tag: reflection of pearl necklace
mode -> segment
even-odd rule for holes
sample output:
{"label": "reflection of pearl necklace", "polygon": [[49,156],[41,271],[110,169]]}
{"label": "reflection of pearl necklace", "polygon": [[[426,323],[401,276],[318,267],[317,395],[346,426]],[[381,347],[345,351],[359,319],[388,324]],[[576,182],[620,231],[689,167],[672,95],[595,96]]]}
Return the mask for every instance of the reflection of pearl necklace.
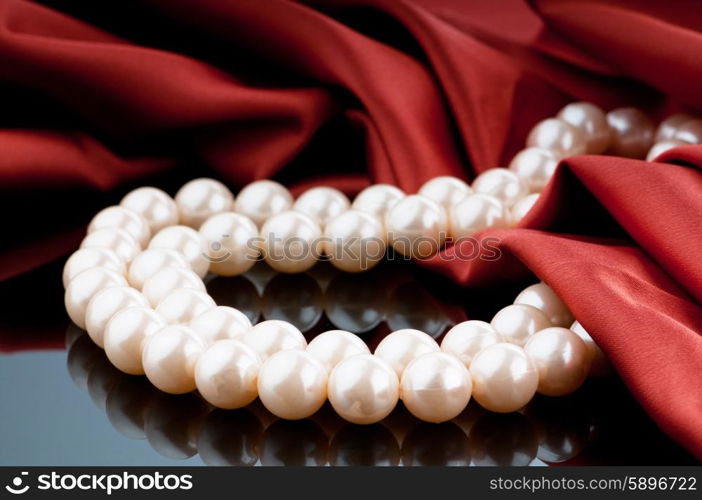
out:
{"label": "reflection of pearl necklace", "polygon": [[[273,268],[285,272],[301,272],[311,268],[323,252],[333,265],[349,273],[369,269],[382,258],[388,242],[400,253],[423,258],[436,252],[445,243],[446,233],[455,241],[488,227],[506,227],[518,221],[533,204],[561,158],[586,152],[599,153],[607,149],[626,156],[642,156],[652,145],[654,130],[644,115],[633,109],[618,109],[607,115],[592,105],[578,103],[564,107],[558,118],[542,121],[529,134],[528,147],[515,157],[509,169],[495,168],[482,173],[470,187],[458,178],[440,177],[427,182],[416,195],[407,196],[394,186],[376,185],[361,192],[352,204],[339,190],[322,187],[309,189],[294,202],[288,190],[273,181],[257,181],[242,189],[236,200],[224,185],[211,179],[197,179],[183,186],[174,199],[156,188],[142,187],[128,194],[118,206],[106,208],[93,218],[80,249],[69,258],[64,269],[65,305],[71,319],[91,336],[117,368],[129,374],[145,374],[156,387],[171,394],[197,390],[211,405],[237,409],[258,397],[273,414],[286,419],[305,418],[318,410],[327,398],[342,417],[354,423],[375,423],[389,414],[400,399],[419,419],[436,422],[452,419],[464,409],[471,395],[486,409],[507,413],[523,407],[538,392],[553,396],[571,393],[582,383],[593,365],[598,373],[605,368],[601,352],[577,322],[567,330],[573,319],[567,308],[547,285],[540,283],[521,292],[514,304],[499,311],[490,324],[471,320],[453,327],[440,346],[429,336],[417,330],[401,329],[387,336],[371,355],[366,344],[353,334],[337,330],[323,333],[308,344],[301,332],[290,323],[271,319],[253,326],[240,310],[216,305],[201,282],[207,271],[227,277],[243,273],[262,255]],[[661,124],[657,138],[669,140],[653,146],[651,153],[659,153],[696,127],[675,115]]]}

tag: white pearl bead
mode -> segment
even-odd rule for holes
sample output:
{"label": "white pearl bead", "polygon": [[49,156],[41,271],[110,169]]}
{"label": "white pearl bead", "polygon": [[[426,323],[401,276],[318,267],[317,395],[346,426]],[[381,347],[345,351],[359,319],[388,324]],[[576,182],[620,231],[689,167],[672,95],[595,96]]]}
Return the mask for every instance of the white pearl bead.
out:
{"label": "white pearl bead", "polygon": [[560,159],[553,151],[542,148],[530,147],[519,152],[511,161],[509,167],[510,171],[514,172],[527,187],[530,192],[539,192],[543,190],[550,180],[554,173],[558,165]]}
{"label": "white pearl bead", "polygon": [[483,321],[475,320],[469,320],[456,325],[448,331],[441,343],[441,350],[446,353],[453,355],[459,360],[468,368],[473,358],[483,349],[491,345],[502,342],[501,336],[490,324]]}
{"label": "white pearl bead", "polygon": [[151,233],[148,222],[139,214],[123,206],[111,206],[102,210],[95,215],[89,224],[87,230],[88,233],[101,229],[108,228],[120,228],[127,232],[143,247],[147,244],[151,236]]}
{"label": "white pearl bead", "polygon": [[293,205],[293,209],[301,212],[309,216],[318,222],[323,227],[330,220],[336,217],[349,209],[350,203],[347,197],[339,190],[329,187],[315,187],[309,189],[300,195]]}
{"label": "white pearl bead", "polygon": [[234,197],[228,188],[222,183],[216,180],[208,178],[198,178],[185,183],[176,194],[175,201],[178,208],[180,224],[197,229],[212,215],[230,210],[234,201]]}
{"label": "white pearl bead", "polygon": [[156,307],[166,296],[176,289],[185,288],[189,288],[205,292],[205,286],[200,277],[191,270],[173,267],[166,267],[157,272],[145,281],[142,292],[149,302],[152,307]]}
{"label": "white pearl bead", "polygon": [[648,152],[646,157],[646,161],[653,161],[659,156],[665,152],[676,147],[684,146],[689,144],[683,141],[674,139],[669,139],[659,142],[655,143]]}
{"label": "white pearl bead", "polygon": [[108,269],[100,267],[94,267],[85,270],[76,275],[70,282],[66,288],[64,300],[66,310],[71,320],[80,328],[85,329],[85,319],[86,309],[91,298],[99,291],[105,288],[113,286],[127,286],[124,276]]}
{"label": "white pearl bead", "polygon": [[130,192],[121,200],[120,205],[129,209],[142,216],[149,224],[151,233],[154,234],[164,228],[178,223],[178,212],[177,207],[173,199],[163,191],[157,188],[151,187],[140,187]]}
{"label": "white pearl bead", "polygon": [[427,353],[440,351],[440,348],[434,339],[427,334],[418,330],[410,329],[402,329],[391,333],[384,338],[378,345],[373,354],[387,363],[396,373],[399,379],[407,365],[413,360],[422,355]]}
{"label": "white pearl bead", "polygon": [[540,196],[540,193],[532,193],[521,200],[514,205],[511,210],[512,221],[515,225],[521,221],[537,202]]}
{"label": "white pearl bead", "polygon": [[525,351],[536,365],[539,373],[539,380],[537,392],[549,396],[562,396],[573,392],[584,382],[590,369],[590,354],[587,347],[580,337],[567,328],[553,327],[539,331],[531,337],[524,347]]}
{"label": "white pearl bead", "polygon": [[235,211],[250,218],[260,228],[268,218],[274,215],[290,209],[293,204],[293,198],[289,191],[283,186],[276,182],[268,180],[260,180],[252,183],[244,187],[238,195],[234,204]]}
{"label": "white pearl bead", "polygon": [[196,388],[194,374],[196,363],[205,349],[204,341],[190,328],[182,325],[171,325],[157,331],[146,338],[143,349],[142,358],[145,375],[154,386],[164,392],[172,394],[181,394],[193,391]]}
{"label": "white pearl bead", "polygon": [[143,375],[144,371],[142,363],[142,350],[144,341],[147,337],[166,326],[164,319],[155,311],[148,307],[131,307],[121,310],[112,316],[106,325],[103,338],[105,353],[112,364],[124,373],[135,375]]}
{"label": "white pearl bead", "polygon": [[124,261],[119,258],[115,252],[106,248],[95,247],[83,248],[76,251],[68,258],[64,266],[62,278],[64,288],[66,288],[72,279],[81,272],[92,267],[100,267],[111,270],[121,275],[125,275],[126,269]]}
{"label": "white pearl bead", "polygon": [[598,107],[590,103],[584,102],[576,102],[565,106],[556,117],[582,131],[585,137],[586,145],[586,152],[589,154],[602,154],[607,148],[611,139],[611,134],[604,111]]}
{"label": "white pearl bead", "polygon": [[407,367],[403,373],[400,386],[401,390],[401,399],[411,414],[424,421],[436,423],[445,422],[454,418],[464,410],[470,400],[472,384],[468,370],[459,360],[448,354],[440,352],[426,354],[412,361]]}
{"label": "white pearl bead", "polygon": [[546,283],[540,282],[526,288],[514,299],[514,304],[524,304],[532,306],[544,312],[553,326],[568,327],[574,321],[574,317],[568,308],[553,290]]}
{"label": "white pearl bead", "polygon": [[149,248],[162,248],[174,250],[180,253],[185,257],[193,271],[201,278],[206,275],[210,264],[204,252],[205,246],[203,238],[198,232],[191,228],[186,226],[170,226],[156,233],[149,244]]}
{"label": "white pearl bead", "polygon": [[454,205],[459,202],[467,195],[473,192],[472,188],[465,182],[458,178],[450,176],[440,176],[432,179],[423,184],[418,191],[418,194],[426,197],[441,205],[447,211]]}
{"label": "white pearl bead", "polygon": [[282,351],[273,355],[264,362],[260,370],[257,384],[259,397],[262,403],[270,412],[279,417],[290,420],[295,420],[309,417],[318,411],[327,399],[327,371],[323,365],[312,356],[304,351]]}
{"label": "white pearl bead", "polygon": [[404,192],[395,186],[387,184],[376,184],[363,189],[355,198],[351,206],[352,209],[372,214],[378,217],[379,219],[384,220],[387,213],[392,206],[406,196]]}
{"label": "white pearl bead", "polygon": [[218,306],[202,313],[191,320],[189,326],[195,331],[209,344],[220,340],[241,338],[252,328],[252,324],[246,315],[240,311],[234,308],[226,306]]}
{"label": "white pearl bead", "polygon": [[195,382],[198,390],[204,399],[217,408],[232,409],[244,407],[254,401],[258,395],[257,386],[257,381],[262,362],[255,351],[241,342],[230,339],[222,339],[212,344],[200,357],[195,368]]}
{"label": "white pearl bead", "polygon": [[229,212],[215,215],[206,220],[200,228],[199,232],[203,239],[205,252],[209,262],[209,268],[212,273],[222,276],[234,276],[248,271],[258,260],[260,253],[256,242],[259,232],[255,224],[248,217],[238,214]]}
{"label": "white pearl bead", "polygon": [[497,199],[491,196],[480,194],[473,194],[468,196],[458,204],[452,207],[449,216],[449,234],[454,241],[470,237],[483,229],[492,228],[506,228],[510,226],[511,218],[509,210]]}
{"label": "white pearl bead", "polygon": [[547,316],[540,310],[530,305],[522,304],[514,304],[499,310],[490,323],[501,336],[505,342],[513,343],[520,346],[524,345],[530,336],[538,331],[553,326]]}
{"label": "white pearl bead", "polygon": [[683,122],[674,133],[672,138],[683,142],[687,144],[702,144],[702,120],[694,119]]}
{"label": "white pearl bead", "polygon": [[327,371],[331,371],[338,363],[349,357],[359,354],[370,354],[370,351],[366,343],[355,334],[341,330],[331,330],[322,333],[315,337],[307,346],[306,351],[325,366]]}
{"label": "white pearl bead", "polygon": [[174,250],[159,248],[151,248],[143,251],[136,256],[130,264],[127,276],[130,285],[135,288],[141,290],[147,280],[162,269],[169,267],[175,267],[190,270],[190,266],[188,262],[182,254]]}
{"label": "white pearl bead", "polygon": [[662,121],[658,126],[655,136],[655,141],[660,142],[673,139],[675,133],[682,124],[694,118],[693,116],[686,113],[676,113],[671,115]]}
{"label": "white pearl bead", "polygon": [[93,341],[100,347],[104,347],[104,342],[103,338],[105,327],[114,314],[123,309],[130,307],[148,307],[148,301],[140,292],[128,286],[116,286],[103,289],[99,291],[92,297],[87,306],[85,316],[86,330]]}
{"label": "white pearl bead", "polygon": [[607,113],[607,120],[611,130],[612,136],[612,140],[608,152],[614,155],[633,158],[644,158],[653,143],[655,129],[653,123],[639,110],[635,108],[618,108]]}
{"label": "white pearl bead", "polygon": [[373,215],[355,210],[349,210],[330,220],[324,230],[324,252],[333,266],[345,272],[361,272],[372,268],[383,258],[387,243],[384,227],[380,220]]}
{"label": "white pearl bead", "polygon": [[207,293],[189,288],[182,288],[173,291],[162,300],[155,309],[164,319],[169,324],[179,324],[188,323],[201,314],[210,309],[216,307],[216,303]]}
{"label": "white pearl bead", "polygon": [[437,252],[444,243],[448,227],[446,213],[442,206],[430,199],[420,195],[410,195],[397,202],[387,213],[385,222],[388,235],[388,240],[395,250],[406,256],[421,258],[429,257]]}
{"label": "white pearl bead", "polygon": [[310,217],[300,212],[294,211],[285,211],[269,218],[263,225],[261,231],[262,245],[261,249],[266,261],[271,267],[280,272],[291,273],[303,272],[311,268],[317,261],[321,252],[321,244],[322,230],[318,223]]}
{"label": "white pearl bead", "polygon": [[267,320],[254,325],[252,329],[243,337],[243,341],[257,352],[263,361],[267,359],[272,355],[280,351],[289,350],[304,350],[308,344],[301,332],[294,326],[288,322],[277,320]]}
{"label": "white pearl bead", "polygon": [[118,228],[106,228],[96,230],[86,235],[79,248],[106,248],[113,251],[117,256],[125,262],[130,262],[141,250],[139,243],[125,230]]}
{"label": "white pearl bead", "polygon": [[390,414],[397,404],[399,397],[399,381],[395,372],[383,361],[378,357],[368,354],[360,354],[341,361],[331,372],[328,383],[328,398],[333,408],[343,419],[356,424],[369,424],[378,422]]}
{"label": "white pearl bead", "polygon": [[523,407],[531,400],[535,393],[538,385],[538,372],[535,364],[521,347],[507,343],[499,343],[487,347],[477,354],[470,366],[470,372],[472,379],[472,396],[480,405],[490,411],[502,413],[508,413],[518,410]]}
{"label": "white pearl bead", "polygon": [[507,207],[511,207],[517,202],[529,193],[527,186],[523,183],[515,173],[507,169],[499,167],[486,170],[476,177],[472,185],[473,190],[477,193],[492,196],[499,200]]}
{"label": "white pearl bead", "polygon": [[611,375],[613,371],[611,363],[606,355],[580,323],[576,320],[569,328],[584,341],[589,350],[590,366],[590,371],[589,375],[593,377],[605,377]]}
{"label": "white pearl bead", "polygon": [[527,147],[538,147],[552,150],[559,156],[564,157],[584,154],[586,151],[586,137],[582,131],[559,119],[554,118],[550,118],[537,123],[530,133],[527,139]]}

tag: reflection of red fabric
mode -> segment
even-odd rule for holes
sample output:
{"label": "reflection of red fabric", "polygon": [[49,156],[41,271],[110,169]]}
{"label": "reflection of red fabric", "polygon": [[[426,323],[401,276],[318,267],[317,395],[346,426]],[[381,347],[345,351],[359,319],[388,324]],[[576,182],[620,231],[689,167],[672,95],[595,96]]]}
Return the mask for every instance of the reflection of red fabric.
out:
{"label": "reflection of red fabric", "polygon": [[[431,176],[450,174],[466,177],[506,161],[520,148],[531,125],[573,100],[589,100],[604,107],[637,104],[657,119],[676,109],[702,107],[701,80],[702,16],[695,0],[671,3],[652,0],[472,0],[318,0],[302,4],[290,1],[142,0],[97,5],[91,1],[46,0],[47,7],[26,1],[0,0],[0,80],[7,91],[0,93],[4,111],[0,133],[0,188],[12,192],[27,188],[121,191],[126,183],[193,161],[192,177],[209,169],[235,187],[257,178],[276,177],[295,189],[318,183],[336,184],[351,194],[370,182],[392,182],[411,192]],[[453,263],[437,258],[425,264],[469,285],[516,277],[530,270],[553,285],[609,354],[632,391],[663,429],[702,458],[702,395],[695,377],[702,363],[702,281],[697,223],[702,213],[702,175],[690,165],[702,166],[702,148],[689,147],[666,153],[658,165],[604,157],[573,158],[563,164],[544,198],[519,230],[497,232],[506,255],[499,262]],[[39,248],[37,241],[16,241],[9,245],[14,264],[2,259],[2,278],[25,271],[72,249],[75,239],[42,233],[35,236],[57,242],[48,253],[22,250]],[[67,214],[79,227],[91,214],[75,210]]]}

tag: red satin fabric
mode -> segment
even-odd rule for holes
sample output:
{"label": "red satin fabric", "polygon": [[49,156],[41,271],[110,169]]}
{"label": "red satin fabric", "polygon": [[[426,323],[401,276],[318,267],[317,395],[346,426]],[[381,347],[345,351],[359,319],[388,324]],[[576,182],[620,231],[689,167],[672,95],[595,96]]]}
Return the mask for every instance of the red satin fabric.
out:
{"label": "red satin fabric", "polygon": [[[154,0],[107,2],[48,0],[42,4],[18,0],[0,0],[0,100],[4,110],[0,132],[0,187],[4,193],[64,192],[121,194],[130,184],[175,169],[191,177],[213,172],[236,188],[252,180],[273,177],[289,184],[295,193],[315,184],[336,185],[351,195],[372,182],[390,182],[412,192],[428,178],[446,173],[471,179],[479,171],[505,163],[520,149],[531,126],[573,100],[588,100],[608,109],[623,105],[638,105],[657,120],[676,110],[701,108],[702,14],[696,0],[663,3],[656,0],[325,0],[302,2],[279,0]],[[697,376],[702,368],[702,242],[697,230],[702,211],[702,147],[687,147],[667,152],[656,164],[608,157],[575,157],[563,163],[535,209],[516,230],[485,232],[482,237],[500,237],[503,256],[499,261],[455,261],[453,247],[423,264],[468,286],[512,280],[532,272],[552,285],[609,355],[632,392],[661,427],[696,456],[702,458],[702,392]],[[76,221],[59,231],[46,228],[3,244],[0,278],[8,278],[63,255],[75,247],[92,208],[51,204],[37,199],[31,203]]]}

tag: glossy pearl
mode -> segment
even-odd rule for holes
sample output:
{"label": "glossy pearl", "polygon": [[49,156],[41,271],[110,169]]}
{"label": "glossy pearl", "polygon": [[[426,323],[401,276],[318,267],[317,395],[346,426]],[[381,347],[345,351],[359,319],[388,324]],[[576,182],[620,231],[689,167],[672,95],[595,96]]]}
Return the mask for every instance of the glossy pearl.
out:
{"label": "glossy pearl", "polygon": [[474,194],[466,197],[463,201],[452,207],[449,216],[449,234],[454,241],[470,237],[483,229],[492,228],[506,228],[510,226],[511,220],[511,215],[508,209],[497,199],[491,196],[480,194]]}
{"label": "glossy pearl", "polygon": [[509,413],[518,410],[523,407],[534,397],[538,384],[538,371],[535,364],[521,347],[507,343],[499,343],[487,347],[478,353],[472,362],[469,370],[472,378],[472,397],[487,410],[500,413]]}
{"label": "glossy pearl", "polygon": [[569,329],[581,338],[588,348],[590,363],[590,371],[589,375],[593,377],[605,377],[611,375],[614,371],[610,361],[606,355],[580,323],[576,319]]}
{"label": "glossy pearl", "polygon": [[205,292],[205,286],[200,277],[191,270],[173,267],[166,267],[157,272],[145,281],[142,292],[148,300],[152,307],[156,307],[166,296],[176,289],[185,288],[189,288]]}
{"label": "glossy pearl", "polygon": [[108,269],[100,267],[94,267],[82,271],[71,280],[65,291],[64,301],[66,310],[71,320],[78,326],[83,329],[86,327],[85,320],[86,309],[90,300],[100,290],[113,286],[126,286],[127,282],[124,276]]}
{"label": "glossy pearl", "polygon": [[104,336],[104,347],[107,357],[114,366],[125,373],[135,375],[143,375],[144,371],[142,363],[142,351],[144,340],[157,331],[166,326],[165,320],[155,311],[148,307],[130,307],[121,310],[112,316],[105,327]]}
{"label": "glossy pearl", "polygon": [[204,343],[191,328],[181,325],[171,325],[161,329],[146,338],[143,349],[142,358],[145,375],[154,386],[164,392],[172,394],[181,394],[193,391],[196,387],[194,374],[197,361],[206,348]]}
{"label": "glossy pearl", "polygon": [[276,182],[268,180],[261,180],[252,183],[243,188],[238,195],[234,204],[235,211],[250,218],[260,228],[268,218],[274,215],[290,209],[293,204],[293,198],[289,191],[283,186]]}
{"label": "glossy pearl", "polygon": [[397,202],[387,213],[385,223],[388,234],[388,240],[395,250],[406,256],[417,258],[426,258],[436,253],[444,243],[448,227],[446,213],[442,206],[430,199],[420,195],[410,195]]}
{"label": "glossy pearl", "polygon": [[454,418],[464,410],[470,400],[472,383],[469,373],[465,366],[453,356],[442,352],[435,352],[426,354],[412,361],[405,370],[402,376],[400,387],[402,401],[409,411],[418,418],[424,421],[436,423],[445,422]]}
{"label": "glossy pearl", "polygon": [[584,382],[590,369],[590,354],[587,347],[580,337],[567,328],[553,327],[538,332],[531,337],[524,347],[525,351],[533,361],[537,368],[539,374],[538,393],[549,396],[562,396],[573,392]]}
{"label": "glossy pearl", "polygon": [[258,377],[261,366],[261,361],[255,351],[241,342],[231,339],[223,339],[214,343],[203,352],[198,361],[195,368],[195,381],[198,391],[207,402],[218,408],[229,409],[241,408],[253,402],[258,395],[257,386]]}
{"label": "glossy pearl", "polygon": [[546,283],[540,282],[526,288],[514,299],[514,304],[524,304],[532,306],[544,312],[553,326],[568,327],[574,321],[574,317],[566,305],[554,291]]}
{"label": "glossy pearl", "polygon": [[682,124],[694,118],[693,116],[686,113],[677,113],[668,117],[661,122],[656,130],[655,139],[656,142],[661,142],[674,138],[675,133]]}
{"label": "glossy pearl", "polygon": [[127,276],[130,285],[135,288],[141,290],[147,280],[162,269],[169,267],[175,267],[190,270],[190,266],[188,262],[182,254],[174,250],[158,248],[153,248],[144,250],[135,257],[130,264]]}
{"label": "glossy pearl", "polygon": [[149,244],[149,248],[162,248],[174,250],[180,253],[185,257],[193,271],[201,278],[206,275],[210,264],[204,252],[205,248],[203,238],[198,232],[191,228],[186,226],[170,226],[156,233]]}
{"label": "glossy pearl", "polygon": [[547,149],[531,147],[520,151],[512,160],[509,166],[509,170],[515,173],[522,182],[532,193],[542,191],[548,183],[553,175],[558,165],[560,158],[552,151]]}
{"label": "glossy pearl", "polygon": [[439,352],[440,348],[434,339],[427,334],[418,330],[410,329],[402,329],[391,333],[384,338],[378,345],[373,354],[387,363],[395,372],[399,380],[408,364],[413,360],[424,354],[432,352]]}
{"label": "glossy pearl", "polygon": [[377,216],[380,220],[384,220],[387,213],[392,206],[407,195],[402,190],[394,186],[387,184],[376,184],[363,189],[355,198],[351,206],[352,209],[368,213]]}
{"label": "glossy pearl", "polygon": [[104,347],[104,341],[103,337],[105,328],[108,322],[114,314],[123,309],[130,307],[148,307],[149,304],[146,298],[138,291],[128,286],[116,286],[102,289],[95,294],[88,303],[85,316],[86,330],[93,341],[100,347]]}
{"label": "glossy pearl", "polygon": [[383,225],[379,219],[373,215],[355,210],[349,210],[336,217],[327,223],[324,230],[324,252],[333,266],[345,272],[361,272],[372,268],[384,257],[386,246],[386,234]]}
{"label": "glossy pearl", "polygon": [[679,140],[689,144],[702,144],[702,120],[692,119],[684,122],[679,126],[673,135],[672,139]]}
{"label": "glossy pearl", "polygon": [[356,424],[369,424],[378,422],[390,414],[397,404],[399,397],[399,381],[395,372],[383,361],[376,356],[367,353],[347,358],[339,363],[331,372],[328,383],[328,398],[333,408],[343,419]]}
{"label": "glossy pearl", "polygon": [[100,229],[111,228],[119,228],[124,230],[128,233],[143,247],[147,244],[151,236],[151,232],[148,222],[139,214],[129,209],[122,206],[111,206],[102,210],[95,215],[89,224],[87,230],[87,234]]}
{"label": "glossy pearl", "polygon": [[166,193],[158,188],[150,187],[140,187],[130,192],[121,200],[120,205],[129,209],[142,216],[148,222],[152,235],[164,228],[178,223],[178,210],[174,200]]}
{"label": "glossy pearl", "polygon": [[515,173],[505,168],[491,168],[479,174],[473,182],[472,187],[476,193],[495,197],[507,207],[511,207],[517,202],[529,193],[527,186],[523,183]]}
{"label": "glossy pearl", "polygon": [[689,144],[680,140],[673,139],[670,139],[655,143],[648,152],[646,157],[646,161],[653,161],[659,156],[665,152],[676,147],[682,146],[689,145]]}
{"label": "glossy pearl", "polygon": [[329,372],[340,362],[352,356],[360,354],[370,354],[367,344],[355,334],[341,330],[331,330],[322,333],[315,337],[307,346],[306,351],[312,356],[324,365]]}
{"label": "glossy pearl", "polygon": [[260,253],[255,241],[258,237],[258,228],[248,217],[235,213],[229,212],[215,215],[206,220],[200,228],[199,232],[203,240],[205,253],[209,261],[209,268],[212,273],[222,276],[234,276],[248,271],[258,260]]}
{"label": "glossy pearl", "polygon": [[83,248],[76,251],[68,258],[64,266],[62,278],[64,288],[66,288],[72,279],[81,272],[92,267],[101,267],[116,272],[117,274],[124,275],[126,271],[126,267],[124,261],[118,257],[115,252],[106,248],[95,247]]}
{"label": "glossy pearl", "polygon": [[264,406],[272,413],[278,417],[290,420],[295,420],[309,417],[318,411],[327,399],[327,369],[312,356],[304,351],[280,351],[273,355],[264,362],[260,371],[257,384],[259,397]]}
{"label": "glossy pearl", "polygon": [[590,103],[584,102],[576,102],[565,106],[556,117],[582,131],[585,137],[587,154],[602,154],[607,148],[611,139],[611,133],[607,121],[606,115],[602,109]]}
{"label": "glossy pearl", "polygon": [[321,253],[321,244],[322,230],[318,223],[310,217],[300,212],[294,211],[286,211],[270,217],[263,225],[261,229],[261,250],[267,263],[277,271],[287,273],[299,273],[310,269],[317,261]]}
{"label": "glossy pearl", "polygon": [[350,208],[350,202],[346,196],[340,191],[336,189],[328,187],[314,187],[306,191],[300,195],[293,205],[293,209],[301,212],[309,216],[318,222],[323,227],[330,220],[338,216]]}
{"label": "glossy pearl", "polygon": [[446,353],[454,356],[468,368],[473,358],[483,349],[491,345],[502,342],[501,336],[490,324],[483,321],[475,320],[469,320],[456,325],[447,332],[441,343],[441,350]]}
{"label": "glossy pearl", "polygon": [[561,157],[565,157],[583,154],[585,153],[587,144],[585,134],[579,129],[559,119],[553,118],[549,118],[538,123],[531,131],[527,139],[527,147],[538,147],[552,150]]}
{"label": "glossy pearl", "polygon": [[162,300],[155,309],[164,319],[169,324],[179,324],[188,323],[201,314],[210,309],[216,307],[216,303],[207,293],[189,288],[181,288],[173,291]]}
{"label": "glossy pearl", "polygon": [[125,262],[130,262],[141,250],[139,243],[125,230],[118,228],[105,228],[96,230],[86,235],[81,244],[80,248],[106,248],[113,251],[119,258]]}
{"label": "glossy pearl", "polygon": [[607,113],[607,120],[612,133],[612,138],[608,152],[613,155],[634,158],[644,158],[653,143],[655,129],[653,124],[642,112],[635,108],[618,108]]}
{"label": "glossy pearl", "polygon": [[419,188],[418,194],[426,197],[434,201],[443,207],[447,211],[454,205],[459,202],[467,195],[472,193],[473,189],[465,182],[458,178],[450,176],[439,176],[428,181]]}
{"label": "glossy pearl", "polygon": [[524,304],[514,304],[506,307],[500,310],[492,319],[491,324],[496,331],[500,334],[504,341],[521,346],[525,344],[529,337],[538,331],[553,326],[545,313],[533,306]]}
{"label": "glossy pearl", "polygon": [[511,208],[512,221],[515,225],[521,221],[537,202],[540,196],[540,193],[532,193],[521,200]]}
{"label": "glossy pearl", "polygon": [[179,215],[179,223],[197,229],[201,226],[203,222],[213,215],[230,210],[234,199],[229,189],[222,183],[216,180],[208,178],[198,178],[185,183],[176,194],[175,199]]}
{"label": "glossy pearl", "polygon": [[219,340],[230,339],[240,339],[252,328],[252,324],[246,315],[240,311],[234,308],[226,306],[217,306],[202,313],[191,320],[189,324],[191,328],[195,331],[209,344]]}
{"label": "glossy pearl", "polygon": [[280,351],[291,350],[305,350],[307,343],[303,335],[297,328],[288,322],[277,320],[268,320],[255,324],[242,340],[255,350],[261,358],[264,361],[274,354]]}

